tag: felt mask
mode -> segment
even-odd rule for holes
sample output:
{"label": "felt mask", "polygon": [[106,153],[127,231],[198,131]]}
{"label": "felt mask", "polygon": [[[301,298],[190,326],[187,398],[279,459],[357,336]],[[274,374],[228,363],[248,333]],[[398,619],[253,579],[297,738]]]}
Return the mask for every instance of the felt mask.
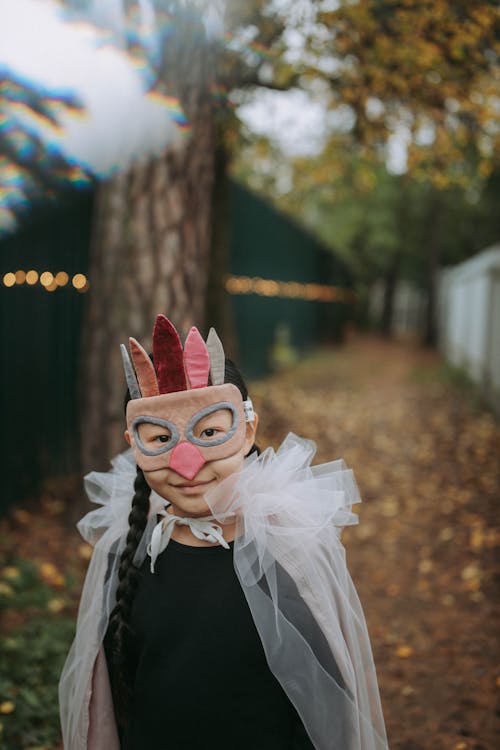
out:
{"label": "felt mask", "polygon": [[126,410],[127,425],[136,462],[141,469],[148,472],[169,468],[189,480],[193,479],[206,462],[228,458],[240,451],[246,436],[246,422],[254,419],[251,400],[243,401],[239,389],[231,383],[224,383],[225,356],[222,345],[215,331],[211,328],[206,344],[196,328],[191,328],[183,348],[178,334],[172,323],[163,315],[157,315],[153,334],[153,363],[141,345],[134,338],[130,339],[130,358],[125,345],[121,347],[126,378],[131,397]]}

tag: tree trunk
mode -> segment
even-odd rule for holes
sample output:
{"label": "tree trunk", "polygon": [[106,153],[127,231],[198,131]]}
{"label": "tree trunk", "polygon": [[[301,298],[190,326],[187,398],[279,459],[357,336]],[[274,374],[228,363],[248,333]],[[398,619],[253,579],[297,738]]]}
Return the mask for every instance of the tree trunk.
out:
{"label": "tree trunk", "polygon": [[392,272],[387,272],[384,278],[384,288],[382,310],[380,324],[380,331],[384,337],[390,337],[392,330],[393,304],[394,300],[394,296],[397,278]]}
{"label": "tree trunk", "polygon": [[442,220],[442,212],[444,208],[441,201],[434,192],[431,195],[431,204],[428,216],[429,238],[427,243],[427,297],[426,318],[424,336],[424,345],[429,346],[435,346],[437,341],[436,316],[437,312],[436,305],[437,277],[440,263],[441,251],[440,239]]}
{"label": "tree trunk", "polygon": [[402,258],[402,252],[397,252],[384,276],[384,290],[382,310],[380,325],[380,331],[384,337],[390,337],[392,333],[392,327],[394,307],[394,300],[397,283],[399,279],[399,275]]}
{"label": "tree trunk", "polygon": [[231,238],[231,228],[229,220],[231,210],[230,191],[230,182],[228,176],[228,155],[220,137],[215,157],[215,182],[213,194],[212,215],[212,242],[208,278],[206,316],[207,322],[215,327],[223,342],[226,354],[237,361],[238,357],[236,338],[234,327],[230,296],[224,287],[224,279],[230,268]]}
{"label": "tree trunk", "polygon": [[82,471],[107,468],[111,457],[126,447],[123,437],[125,384],[119,348],[132,335],[149,348],[154,320],[157,313],[167,314],[184,335],[192,324],[202,325],[204,320],[207,268],[210,245],[212,192],[214,173],[214,125],[211,99],[205,88],[196,92],[191,86],[189,104],[186,108],[193,136],[183,149],[167,153],[164,157],[137,163],[128,171],[115,177],[101,186],[98,193],[93,245],[91,251],[90,287],[83,335],[81,398],[82,411],[81,444]]}

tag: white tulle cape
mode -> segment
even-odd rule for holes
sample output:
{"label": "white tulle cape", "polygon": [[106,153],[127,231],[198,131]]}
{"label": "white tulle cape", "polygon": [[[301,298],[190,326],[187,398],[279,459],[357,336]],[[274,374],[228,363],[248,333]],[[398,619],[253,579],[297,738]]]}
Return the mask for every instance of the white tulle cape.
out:
{"label": "white tulle cape", "polygon": [[[350,506],[361,501],[353,475],[342,460],[310,467],[316,449],[313,443],[290,434],[276,453],[270,449],[246,459],[243,470],[225,480],[205,496],[212,513],[220,523],[237,518],[237,533],[234,545],[234,565],[264,647],[269,666],[296,708],[316,750],[381,750],[388,749],[372,654],[363,611],[346,566],[344,549],[340,541],[340,528],[358,522]],[[119,557],[125,544],[136,469],[130,450],[116,458],[109,473],[92,473],[84,480],[90,499],[101,506],[84,517],[77,526],[85,539],[95,546],[84,586],[78,616],[76,636],[62,673],[59,690],[64,750],[115,750],[119,747],[102,647],[110,612],[114,605]],[[166,502],[153,492],[148,523],[135,557],[137,566],[143,562],[158,512]]]}

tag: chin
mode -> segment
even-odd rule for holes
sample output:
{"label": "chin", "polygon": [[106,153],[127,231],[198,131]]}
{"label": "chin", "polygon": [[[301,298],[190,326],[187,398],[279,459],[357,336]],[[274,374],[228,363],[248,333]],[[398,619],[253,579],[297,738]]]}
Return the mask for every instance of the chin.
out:
{"label": "chin", "polygon": [[208,515],[211,513],[210,509],[204,499],[202,494],[180,495],[176,493],[169,492],[165,494],[165,498],[170,504],[170,506],[175,515],[180,515],[197,516]]}
{"label": "chin", "polygon": [[204,503],[200,502],[179,504],[174,501],[170,505],[175,515],[182,516],[199,517],[206,516],[211,514],[210,508]]}

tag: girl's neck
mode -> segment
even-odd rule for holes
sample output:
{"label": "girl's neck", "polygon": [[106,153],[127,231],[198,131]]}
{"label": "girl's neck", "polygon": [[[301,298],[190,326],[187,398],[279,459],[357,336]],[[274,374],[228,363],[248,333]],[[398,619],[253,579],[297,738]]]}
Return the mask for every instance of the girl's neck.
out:
{"label": "girl's neck", "polygon": [[[189,527],[176,525],[173,530],[171,538],[175,541],[186,546],[201,547],[209,547],[218,546],[211,542],[199,539],[193,535]],[[226,524],[222,527],[223,531],[223,536],[226,541],[230,542],[234,540],[236,535],[235,526],[235,522]]]}
{"label": "girl's neck", "polygon": [[[195,537],[190,528],[186,526],[175,525],[171,537],[175,541],[186,546],[201,547],[213,547],[214,543],[204,540],[199,539]],[[224,539],[228,542],[234,541],[236,534],[236,521],[231,521],[221,526]],[[166,511],[174,515],[182,515],[176,513],[172,506],[168,506]],[[206,516],[196,516],[196,518],[203,518]],[[207,518],[211,515],[207,513]]]}

